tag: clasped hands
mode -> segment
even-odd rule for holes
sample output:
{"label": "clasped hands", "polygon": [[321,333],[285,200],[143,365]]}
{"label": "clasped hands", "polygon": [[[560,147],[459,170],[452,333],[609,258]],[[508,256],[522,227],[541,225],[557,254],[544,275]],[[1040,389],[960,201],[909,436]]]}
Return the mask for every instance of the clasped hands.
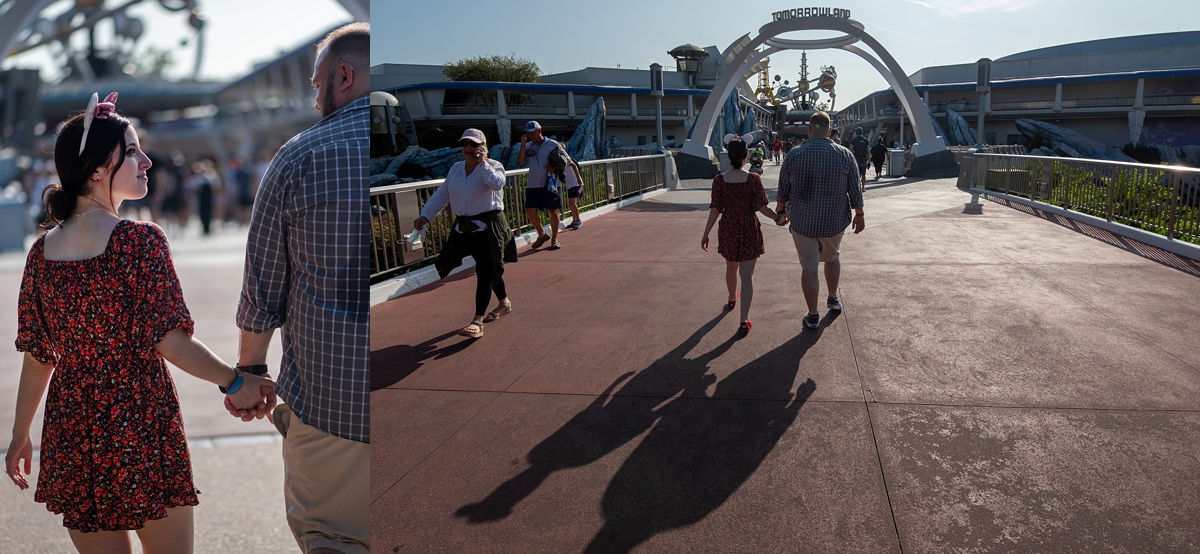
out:
{"label": "clasped hands", "polygon": [[272,412],[277,402],[275,387],[276,383],[268,376],[259,376],[248,373],[243,373],[243,383],[240,389],[235,393],[226,395],[224,403],[227,410],[232,416],[237,417],[246,422],[265,417],[273,424]]}

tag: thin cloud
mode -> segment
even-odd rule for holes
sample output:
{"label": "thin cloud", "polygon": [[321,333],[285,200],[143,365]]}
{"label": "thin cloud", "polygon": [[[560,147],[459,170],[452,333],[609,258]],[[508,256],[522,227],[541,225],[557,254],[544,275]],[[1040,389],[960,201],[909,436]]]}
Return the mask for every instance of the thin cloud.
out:
{"label": "thin cloud", "polygon": [[868,26],[879,29],[883,31],[891,33],[907,38],[915,40],[919,40],[918,37],[911,35],[879,25],[871,23],[872,24],[867,24]]}
{"label": "thin cloud", "polygon": [[957,19],[958,17],[985,13],[1009,13],[1023,10],[1037,4],[1039,0],[1014,0],[1007,2],[996,2],[992,0],[905,0],[906,2],[932,10],[951,18]]}

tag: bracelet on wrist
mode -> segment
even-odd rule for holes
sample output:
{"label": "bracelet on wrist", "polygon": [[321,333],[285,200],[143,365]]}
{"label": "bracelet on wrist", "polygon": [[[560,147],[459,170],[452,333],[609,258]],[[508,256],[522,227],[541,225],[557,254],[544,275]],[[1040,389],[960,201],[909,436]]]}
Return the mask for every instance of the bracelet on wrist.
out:
{"label": "bracelet on wrist", "polygon": [[227,387],[219,387],[219,390],[226,395],[234,394],[239,391],[244,381],[242,370],[236,367],[234,368],[236,375],[234,381]]}

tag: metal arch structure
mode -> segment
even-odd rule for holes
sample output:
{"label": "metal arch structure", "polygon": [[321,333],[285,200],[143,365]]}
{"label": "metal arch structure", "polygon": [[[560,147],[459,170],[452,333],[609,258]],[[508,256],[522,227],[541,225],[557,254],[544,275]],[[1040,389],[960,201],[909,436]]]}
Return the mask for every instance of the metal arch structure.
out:
{"label": "metal arch structure", "polygon": [[[768,54],[787,49],[815,50],[824,49],[839,49],[861,56],[884,77],[896,92],[912,125],[917,141],[912,151],[916,158],[947,151],[944,139],[936,134],[928,109],[921,100],[910,80],[899,65],[880,43],[868,34],[861,23],[851,19],[832,17],[806,17],[777,20],[762,26],[756,38],[750,40],[746,35],[738,41],[743,48],[731,48],[725,63],[725,69],[710,94],[709,99],[722,99],[729,95],[746,69]],[[692,134],[685,142],[680,154],[710,160],[714,157],[708,142],[723,103],[707,101],[697,118],[695,129],[701,131],[702,135]],[[784,33],[808,30],[826,30],[843,32],[844,36],[815,40],[794,40],[777,38]],[[877,54],[878,58],[856,46],[861,41]],[[759,46],[767,47],[759,51]]]}
{"label": "metal arch structure", "polygon": [[0,0],[0,59],[7,57],[21,31],[31,24],[35,18],[44,8],[54,1],[52,0]]}

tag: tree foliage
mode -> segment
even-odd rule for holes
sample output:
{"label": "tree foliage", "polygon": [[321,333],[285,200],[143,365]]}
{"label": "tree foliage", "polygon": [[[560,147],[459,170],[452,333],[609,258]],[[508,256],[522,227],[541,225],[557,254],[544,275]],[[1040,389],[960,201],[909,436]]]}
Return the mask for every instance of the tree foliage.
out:
{"label": "tree foliage", "polygon": [[498,55],[482,55],[444,64],[443,72],[452,81],[518,82],[523,83],[533,83],[538,82],[541,71],[535,62],[524,58],[519,58],[513,53],[504,56]]}

